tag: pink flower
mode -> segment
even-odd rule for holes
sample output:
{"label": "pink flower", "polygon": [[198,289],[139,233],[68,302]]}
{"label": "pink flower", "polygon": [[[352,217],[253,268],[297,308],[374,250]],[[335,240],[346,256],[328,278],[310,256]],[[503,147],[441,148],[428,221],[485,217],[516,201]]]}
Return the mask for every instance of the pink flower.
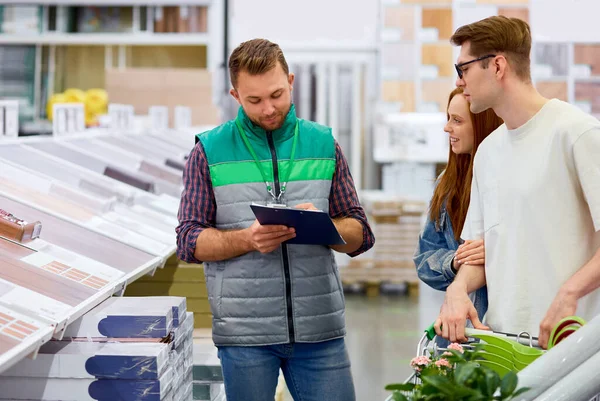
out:
{"label": "pink flower", "polygon": [[457,343],[453,343],[448,346],[448,349],[454,350],[461,353],[464,353],[463,347],[459,344]]}
{"label": "pink flower", "polygon": [[412,367],[416,370],[419,371],[422,369],[419,367],[426,367],[430,362],[431,364],[431,360],[429,357],[425,356],[420,356],[412,359],[410,363],[411,367]]}
{"label": "pink flower", "polygon": [[435,364],[438,368],[447,367],[447,368],[451,368],[451,366],[447,359],[441,359],[437,361],[436,360]]}
{"label": "pink flower", "polygon": [[442,355],[442,357],[450,357],[454,355],[450,352],[444,352]]}

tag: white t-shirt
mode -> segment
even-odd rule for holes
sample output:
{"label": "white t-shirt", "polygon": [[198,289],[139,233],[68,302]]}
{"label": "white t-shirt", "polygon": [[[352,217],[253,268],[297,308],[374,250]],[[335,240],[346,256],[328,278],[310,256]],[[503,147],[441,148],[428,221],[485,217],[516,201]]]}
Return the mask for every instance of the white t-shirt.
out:
{"label": "white t-shirt", "polygon": [[[535,336],[539,335],[539,326],[562,284],[591,259],[600,245],[600,121],[571,105],[553,98],[525,124],[512,131],[503,124],[483,141],[476,153],[470,205],[462,235],[463,239],[485,239],[485,267],[489,298],[489,307],[485,322],[494,330],[515,333],[526,331]],[[600,314],[600,289],[579,300],[577,314],[587,320]]]}

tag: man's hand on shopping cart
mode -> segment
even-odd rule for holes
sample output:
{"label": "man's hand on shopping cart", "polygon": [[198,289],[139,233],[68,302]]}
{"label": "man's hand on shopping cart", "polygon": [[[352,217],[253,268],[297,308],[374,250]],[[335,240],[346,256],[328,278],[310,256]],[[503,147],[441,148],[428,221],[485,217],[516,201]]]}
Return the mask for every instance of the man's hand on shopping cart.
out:
{"label": "man's hand on shopping cart", "polygon": [[474,328],[484,330],[491,330],[481,323],[478,317],[476,309],[468,296],[467,289],[458,282],[455,282],[447,288],[445,299],[440,311],[440,314],[434,325],[436,334],[452,342],[463,342],[467,341],[465,334],[466,322],[468,318],[473,324]]}
{"label": "man's hand on shopping cart", "polygon": [[538,338],[538,343],[543,349],[547,349],[550,334],[554,327],[558,324],[560,320],[566,317],[575,315],[577,308],[577,295],[574,294],[568,291],[559,291],[548,310],[546,315],[540,325],[540,332]]}

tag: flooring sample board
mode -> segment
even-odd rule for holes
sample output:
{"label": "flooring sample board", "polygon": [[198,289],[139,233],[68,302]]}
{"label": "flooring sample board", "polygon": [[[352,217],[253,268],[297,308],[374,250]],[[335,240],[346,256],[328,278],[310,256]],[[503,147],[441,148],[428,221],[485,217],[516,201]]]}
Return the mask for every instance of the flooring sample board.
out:
{"label": "flooring sample board", "polygon": [[565,101],[568,101],[568,86],[566,81],[561,82],[553,81],[537,81],[535,85],[540,94],[544,96],[549,99],[554,98]]}
{"label": "flooring sample board", "polygon": [[499,7],[498,11],[498,15],[507,16],[505,17],[513,18],[517,18],[529,23],[529,8],[516,8],[514,7],[508,8]]}
{"label": "flooring sample board", "polygon": [[6,399],[19,400],[71,401],[164,401],[172,387],[173,377],[173,371],[169,367],[158,380],[130,380],[96,379],[85,378],[81,379],[44,378],[40,377],[8,377],[0,376],[0,388],[2,388],[2,397]]}
{"label": "flooring sample board", "polygon": [[73,337],[146,338],[165,338],[173,331],[173,307],[181,308],[181,299],[176,297],[169,297],[162,300],[159,296],[148,302],[144,298],[122,297],[114,297],[107,300],[68,326],[64,334],[67,338]]}
{"label": "flooring sample board", "polygon": [[436,103],[438,106],[438,111],[445,113],[447,108],[449,94],[450,94],[454,87],[454,82],[451,80],[424,80],[422,83],[422,101]]}
{"label": "flooring sample board", "polygon": [[394,28],[399,30],[401,40],[415,40],[415,12],[413,7],[406,7],[389,5],[384,7],[384,28]]}
{"label": "flooring sample board", "polygon": [[475,1],[479,4],[489,4],[506,5],[510,5],[519,4],[528,5],[530,0],[477,0]]}
{"label": "flooring sample board", "polygon": [[84,226],[121,241],[147,252],[166,258],[175,253],[176,249],[174,234],[169,235],[122,216],[117,216],[113,213],[107,213],[106,216],[99,215],[71,202],[53,197],[50,195],[38,192],[25,188],[17,183],[0,178],[0,191],[29,204],[37,208],[50,211],[60,217],[70,219],[77,224]]}
{"label": "flooring sample board", "polygon": [[[16,311],[9,307],[0,304],[0,373],[8,369],[33,352],[38,349],[40,345],[50,340],[55,329],[48,323],[37,320]],[[9,286],[0,282],[0,294],[4,294],[4,291],[10,291]]]}
{"label": "flooring sample board", "polygon": [[75,379],[89,378],[131,380],[158,380],[165,372],[171,363],[169,351],[171,344],[161,343],[131,343],[51,341],[42,346],[35,360],[26,359],[4,372],[2,376],[15,377],[25,377]]}
{"label": "flooring sample board", "polygon": [[600,45],[590,45],[576,44],[574,49],[575,55],[575,64],[583,64],[591,66],[591,74],[596,76],[600,74]]}
{"label": "flooring sample board", "polygon": [[382,99],[386,102],[398,102],[402,104],[399,111],[406,112],[415,112],[415,86],[414,82],[408,81],[384,81],[382,85]]}
{"label": "flooring sample board", "polygon": [[0,147],[0,157],[38,172],[64,183],[79,188],[83,191],[91,193],[104,198],[116,197],[118,200],[128,204],[133,203],[137,192],[143,192],[102,175],[104,170],[104,165],[95,158],[71,150],[54,141],[41,141],[39,142],[29,142],[25,145],[18,146],[5,144]]}
{"label": "flooring sample board", "polygon": [[[53,322],[68,318],[70,310],[81,305],[97,294],[98,290],[85,283],[86,274],[78,269],[53,261],[44,254],[0,238],[0,281],[5,284],[5,290],[1,292],[0,303],[7,305],[12,305]],[[56,269],[64,269],[65,273],[58,274]]]}
{"label": "flooring sample board", "polygon": [[180,197],[182,186],[171,183],[162,179],[140,171],[140,165],[143,159],[138,155],[123,150],[115,146],[103,142],[96,139],[76,138],[68,138],[61,143],[90,157],[94,157],[101,160],[105,165],[102,173],[106,175],[107,168],[111,174],[119,174],[112,178],[130,179],[133,186],[137,185],[138,181],[141,183],[151,183],[153,187],[153,192],[160,193],[166,193],[175,197]]}
{"label": "flooring sample board", "polygon": [[453,77],[457,74],[454,65],[452,47],[450,44],[422,44],[422,56],[421,65],[434,65],[438,67],[438,73],[440,77]]}
{"label": "flooring sample board", "polygon": [[590,103],[592,113],[600,113],[600,83],[586,82],[576,82],[575,87],[575,101],[586,101]]}
{"label": "flooring sample board", "polygon": [[123,146],[124,149],[143,155],[146,159],[163,162],[168,158],[171,158],[183,161],[185,157],[193,148],[186,149],[148,135],[140,138],[126,136],[118,137],[112,136],[100,137],[97,139],[119,146]]}
{"label": "flooring sample board", "polygon": [[403,5],[404,4],[423,5],[432,4],[452,4],[452,0],[402,0]]}
{"label": "flooring sample board", "polygon": [[185,168],[185,163],[172,159],[168,158],[165,162],[165,166],[166,165],[170,167],[181,171],[182,173],[182,175]]}
{"label": "flooring sample board", "polygon": [[34,240],[28,246],[41,250],[49,243],[105,264],[123,272],[128,276],[132,275],[136,278],[146,273],[160,264],[162,259],[149,253],[137,249],[122,242],[115,240],[76,224],[54,216],[0,194],[0,204],[12,213],[21,216],[26,220],[33,221],[40,220],[43,224],[44,230],[41,238],[45,241],[38,246]]}
{"label": "flooring sample board", "polygon": [[424,8],[422,11],[422,28],[436,28],[438,31],[438,40],[446,40],[450,38],[454,32],[453,27],[452,8]]}

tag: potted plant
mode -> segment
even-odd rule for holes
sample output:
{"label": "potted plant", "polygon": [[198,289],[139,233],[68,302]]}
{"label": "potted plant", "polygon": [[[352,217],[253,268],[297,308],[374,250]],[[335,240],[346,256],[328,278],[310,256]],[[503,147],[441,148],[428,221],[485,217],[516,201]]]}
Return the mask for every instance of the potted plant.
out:
{"label": "potted plant", "polygon": [[392,391],[392,401],[475,401],[510,400],[525,392],[528,388],[517,389],[518,383],[517,375],[513,372],[509,372],[501,378],[499,374],[487,367],[479,365],[476,361],[481,360],[480,349],[476,344],[473,349],[464,349],[460,344],[451,344],[446,352],[439,356],[422,356],[412,359],[411,365],[415,371],[416,383],[392,384],[386,386],[386,390]]}

